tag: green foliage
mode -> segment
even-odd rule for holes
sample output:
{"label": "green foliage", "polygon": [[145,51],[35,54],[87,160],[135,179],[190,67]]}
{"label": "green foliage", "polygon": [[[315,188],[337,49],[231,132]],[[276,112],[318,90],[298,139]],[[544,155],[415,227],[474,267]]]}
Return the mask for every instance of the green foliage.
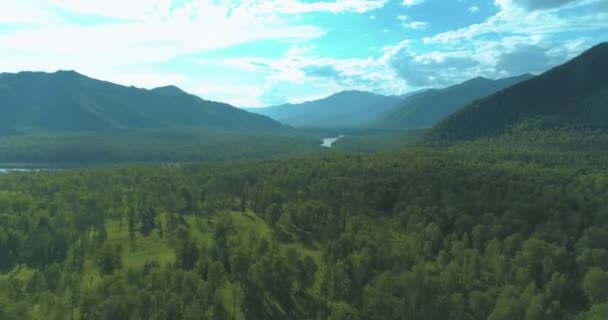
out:
{"label": "green foliage", "polygon": [[0,194],[0,316],[4,319],[63,319],[74,314],[74,319],[529,319],[601,319],[606,315],[608,244],[608,155],[599,151],[593,153],[544,149],[516,149],[472,143],[440,150],[414,149],[400,153],[364,155],[350,154],[295,159],[171,166],[138,166],[6,174],[0,180]]}
{"label": "green foliage", "polygon": [[327,153],[331,151],[320,147],[321,138],[310,134],[254,132],[243,133],[211,128],[183,127],[171,127],[173,128],[126,130],[115,132],[87,133],[62,133],[42,131],[34,131],[19,135],[0,137],[0,163],[17,163],[11,166],[56,167],[70,167],[97,164],[160,162],[170,163],[177,162],[236,160],[243,159],[262,159],[310,153]]}
{"label": "green foliage", "polygon": [[95,262],[97,266],[102,274],[113,274],[114,272],[122,267],[122,245],[111,245],[106,243],[99,248],[96,253]]}
{"label": "green foliage", "polygon": [[593,267],[587,271],[583,279],[583,288],[589,299],[594,303],[600,304],[608,301],[608,272],[596,267]]}

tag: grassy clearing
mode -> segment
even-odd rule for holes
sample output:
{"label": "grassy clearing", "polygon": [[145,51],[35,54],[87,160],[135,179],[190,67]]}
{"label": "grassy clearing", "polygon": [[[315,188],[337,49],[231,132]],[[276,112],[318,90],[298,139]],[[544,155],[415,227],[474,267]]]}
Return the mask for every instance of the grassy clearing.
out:
{"label": "grassy clearing", "polygon": [[135,239],[133,244],[133,248],[131,248],[128,228],[124,225],[120,228],[118,221],[111,221],[107,226],[108,237],[107,241],[111,244],[120,244],[123,248],[123,268],[135,268],[142,267],[148,261],[155,261],[162,265],[172,263],[175,259],[175,255],[172,248],[170,247],[168,239],[164,237],[160,238],[159,233],[155,230],[146,237],[142,236],[140,233],[136,233]]}

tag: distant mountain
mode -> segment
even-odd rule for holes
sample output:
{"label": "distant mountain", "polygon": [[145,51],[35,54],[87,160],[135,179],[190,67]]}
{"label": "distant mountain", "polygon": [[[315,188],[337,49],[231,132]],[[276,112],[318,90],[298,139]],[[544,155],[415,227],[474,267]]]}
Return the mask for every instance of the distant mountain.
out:
{"label": "distant mountain", "polygon": [[90,78],[73,71],[60,71],[53,73],[31,72],[23,72],[15,74],[0,74],[0,132],[11,132],[20,128],[39,128],[60,131],[101,131],[172,126],[197,126],[219,128],[230,130],[272,130],[284,128],[282,124],[263,116],[250,113],[226,104],[204,100],[196,96],[189,94],[174,86],[165,87],[149,90],[119,85]]}
{"label": "distant mountain", "polygon": [[172,85],[161,87],[160,87],[152,89],[151,91],[158,94],[165,96],[172,97],[183,95],[188,95],[188,93],[177,87]]}
{"label": "distant mountain", "polygon": [[287,104],[263,108],[253,108],[247,110],[271,117],[276,120],[293,126],[302,127],[324,127],[337,128],[360,127],[368,126],[376,120],[378,116],[396,107],[403,98],[396,96],[386,96],[360,91],[344,91],[332,95],[323,99],[306,102],[298,104]]}
{"label": "distant mountain", "polygon": [[522,82],[498,93],[470,104],[440,123],[428,133],[427,138],[434,140],[467,140],[499,134],[516,127],[526,129],[546,129],[565,128],[578,130],[597,129],[608,129],[608,43],[603,43],[592,48],[566,63],[527,81]]}
{"label": "distant mountain", "polygon": [[442,89],[432,89],[406,98],[397,108],[387,115],[381,120],[379,125],[383,127],[398,128],[426,128],[434,125],[463,106],[475,100],[489,95],[523,81],[534,77],[528,73],[520,76],[495,80],[479,77]]}

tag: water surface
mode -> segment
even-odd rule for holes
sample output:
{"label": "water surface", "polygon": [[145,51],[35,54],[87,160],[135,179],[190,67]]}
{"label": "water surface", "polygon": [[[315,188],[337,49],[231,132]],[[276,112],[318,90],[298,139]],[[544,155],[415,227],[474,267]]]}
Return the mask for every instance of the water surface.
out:
{"label": "water surface", "polygon": [[44,168],[30,168],[26,169],[22,168],[0,168],[0,174],[12,173],[21,172],[31,172],[48,170],[50,169]]}
{"label": "water surface", "polygon": [[331,148],[335,142],[344,137],[344,135],[339,135],[341,136],[328,138],[324,138],[323,137],[321,146],[324,147]]}

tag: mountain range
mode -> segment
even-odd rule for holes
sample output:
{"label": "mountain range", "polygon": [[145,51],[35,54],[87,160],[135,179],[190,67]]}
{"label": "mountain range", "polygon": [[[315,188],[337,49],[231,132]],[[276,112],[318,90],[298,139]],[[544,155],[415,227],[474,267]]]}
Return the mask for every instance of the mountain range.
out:
{"label": "mountain range", "polygon": [[284,124],[300,127],[339,128],[369,127],[397,129],[427,128],[437,123],[425,136],[430,139],[467,140],[504,133],[513,128],[547,128],[608,129],[608,72],[608,42],[592,48],[564,64],[535,77],[530,74],[495,80],[478,77],[447,88],[419,91],[403,96],[386,96],[360,91],[344,91],[319,100],[249,110],[260,114],[251,113],[224,103],[205,100],[171,85],[149,90],[115,84],[87,77],[74,71],[0,73],[0,135],[10,135],[28,129],[99,132],[186,126],[223,129],[234,131],[284,131],[290,128]]}
{"label": "mountain range", "polygon": [[442,121],[427,134],[427,140],[450,140],[454,141],[469,140],[506,133],[515,128],[527,130],[559,129],[582,130],[604,130],[608,128],[608,43],[602,43],[586,51],[573,59],[538,76],[515,85],[488,97],[473,102]]}
{"label": "mountain range", "polygon": [[119,85],[90,78],[73,71],[59,71],[54,73],[32,72],[24,72],[13,74],[6,73],[0,74],[0,132],[8,133],[24,129],[33,128],[57,131],[107,131],[146,128],[158,128],[170,126],[190,126],[220,128],[230,130],[282,130],[286,127],[278,122],[267,117],[250,113],[227,104],[204,100],[194,95],[189,94],[174,86],[163,87],[149,90]]}
{"label": "mountain range", "polygon": [[478,99],[492,94],[518,83],[529,79],[534,76],[530,74],[524,74],[519,76],[493,80],[482,77],[478,77],[443,89],[433,89],[408,97],[401,102],[397,108],[383,118],[378,125],[381,127],[414,129],[427,128],[431,127],[465,105]]}
{"label": "mountain range", "polygon": [[396,129],[418,129],[431,127],[461,107],[475,100],[497,92],[512,85],[534,77],[528,73],[520,76],[494,80],[478,77],[450,87],[439,89],[427,89],[413,92],[399,96],[387,96],[360,91],[343,91],[322,99],[296,104],[287,104],[262,108],[252,108],[246,110],[267,116],[284,123],[298,127],[341,128],[367,127]]}
{"label": "mountain range", "polygon": [[387,96],[360,91],[343,91],[322,99],[296,104],[286,104],[262,108],[251,108],[246,110],[267,116],[284,123],[297,127],[341,128],[360,127],[370,126],[380,115],[395,108],[402,101],[403,97],[399,96]]}

